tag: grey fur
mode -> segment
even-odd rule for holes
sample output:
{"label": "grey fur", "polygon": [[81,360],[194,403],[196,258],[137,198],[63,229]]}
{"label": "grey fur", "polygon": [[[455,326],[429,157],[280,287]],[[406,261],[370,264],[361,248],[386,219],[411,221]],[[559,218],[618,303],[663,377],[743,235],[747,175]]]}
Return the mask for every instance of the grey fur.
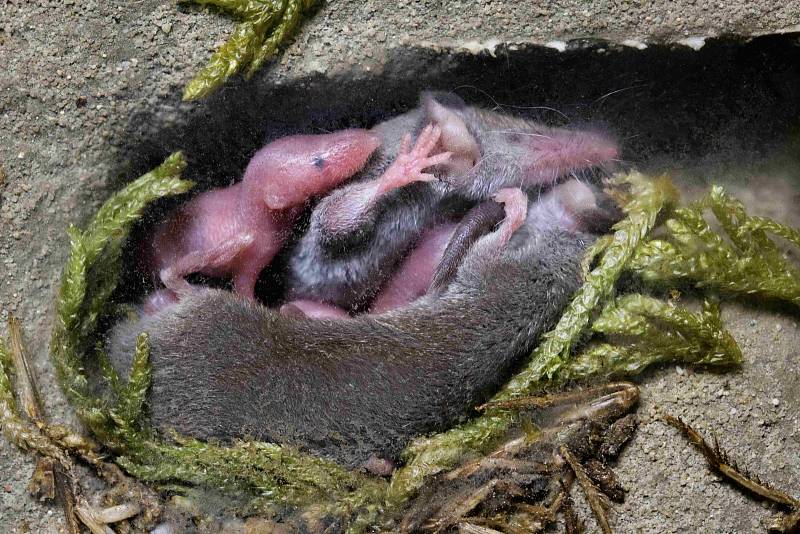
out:
{"label": "grey fur", "polygon": [[474,206],[464,217],[456,227],[437,267],[429,288],[429,292],[436,293],[447,286],[455,275],[463,259],[475,241],[483,235],[487,233],[504,219],[505,214],[502,205],[493,200],[489,199]]}
{"label": "grey fur", "polygon": [[285,316],[224,291],[206,289],[155,315],[116,326],[110,334],[108,349],[113,363],[122,375],[130,368],[136,334],[145,330],[150,336],[153,385],[148,399],[153,425],[162,430],[170,428],[194,437],[227,439],[246,436],[293,445],[352,467],[363,464],[371,455],[394,460],[413,436],[446,429],[493,393],[544,333],[552,327],[580,282],[579,262],[591,236],[547,228],[535,236],[513,240],[500,255],[488,235],[478,240],[466,255],[452,283],[436,297],[424,297],[408,307],[378,315],[339,320],[299,319]]}
{"label": "grey fur", "polygon": [[[325,212],[340,197],[350,194],[351,186],[344,185],[321,200],[312,213],[309,229],[291,254],[289,280],[289,299],[307,299],[335,304],[347,309],[361,309],[372,299],[400,260],[437,216],[446,218],[448,214],[458,210],[458,200],[451,199],[449,208],[443,203],[448,197],[448,188],[445,184],[417,182],[387,194],[352,234],[332,235],[321,222]],[[376,179],[386,171],[397,155],[403,135],[411,132],[415,138],[425,124],[419,109],[377,125],[373,130],[380,135],[382,143],[365,167],[352,181],[357,182]]]}
{"label": "grey fur", "polygon": [[[520,187],[527,190],[536,189],[525,185],[520,162],[527,156],[525,141],[532,137],[568,139],[575,132],[549,128],[535,122],[469,106],[453,94],[423,93],[419,108],[380,124],[373,129],[382,139],[381,145],[363,170],[352,179],[351,184],[342,186],[321,201],[312,213],[310,227],[291,254],[289,280],[289,298],[327,302],[351,310],[363,309],[386,281],[398,263],[417,241],[424,230],[440,220],[462,215],[476,202],[486,199],[503,187]],[[321,222],[323,215],[339,197],[350,194],[352,183],[378,178],[396,158],[403,135],[411,131],[414,138],[430,120],[426,114],[427,104],[433,99],[459,116],[478,145],[481,158],[469,171],[459,176],[440,175],[443,182],[414,183],[386,195],[352,234],[331,235]],[[552,182],[561,177],[554,168]]]}

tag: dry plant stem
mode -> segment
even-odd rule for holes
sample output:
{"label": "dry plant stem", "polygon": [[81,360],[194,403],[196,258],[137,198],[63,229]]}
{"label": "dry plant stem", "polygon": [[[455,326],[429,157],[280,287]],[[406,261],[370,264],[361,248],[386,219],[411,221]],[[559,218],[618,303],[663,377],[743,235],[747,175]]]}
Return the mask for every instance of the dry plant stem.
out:
{"label": "dry plant stem", "polygon": [[[33,373],[30,366],[28,354],[23,344],[20,323],[15,317],[10,316],[8,322],[10,349],[12,360],[17,373],[18,398],[24,413],[28,420],[39,428],[46,426],[41,402]],[[55,492],[62,504],[64,511],[67,529],[70,534],[79,534],[80,530],[75,514],[75,484],[72,473],[71,464],[64,455],[65,462],[60,459],[58,465],[52,465],[53,481]],[[42,462],[48,462],[48,458],[37,454],[37,465],[35,472],[39,471],[42,467]]]}
{"label": "dry plant stem", "polygon": [[107,507],[99,510],[95,510],[95,515],[98,520],[103,523],[115,523],[132,517],[138,515],[141,511],[141,506],[134,503],[127,503],[125,504]]}
{"label": "dry plant stem", "polygon": [[[23,421],[18,415],[13,405],[4,398],[0,402],[0,421],[2,425],[4,434],[9,441],[24,450],[34,451],[39,454],[53,459],[62,464],[69,463],[69,459],[60,448],[56,446],[32,425]],[[7,377],[3,374],[0,381],[6,382]],[[7,389],[4,383],[2,389]]]}
{"label": "dry plant stem", "polygon": [[42,461],[37,461],[34,470],[32,474],[27,488],[30,494],[35,498],[42,500],[51,500],[56,499],[54,475],[54,466],[56,463],[52,458],[42,458]]}
{"label": "dry plant stem", "polygon": [[102,478],[108,482],[116,484],[127,478],[116,466],[105,462],[100,452],[101,446],[89,438],[72,432],[69,428],[59,425],[45,425],[39,430],[56,445],[62,449],[78,456],[85,462],[95,468]]}
{"label": "dry plant stem", "polygon": [[571,467],[579,484],[580,484],[596,518],[599,526],[604,534],[611,534],[612,530],[608,521],[607,513],[608,503],[604,495],[596,488],[583,469],[580,463],[566,446],[562,445],[558,451]]}
{"label": "dry plant stem", "polygon": [[9,340],[10,349],[13,365],[17,372],[17,397],[26,416],[32,423],[39,423],[43,422],[41,402],[33,373],[30,368],[28,356],[23,344],[20,323],[14,316],[9,316],[8,322]]}
{"label": "dry plant stem", "polygon": [[536,532],[536,530],[530,529],[522,529],[512,525],[506,520],[500,517],[489,518],[479,517],[466,517],[462,522],[458,524],[460,530],[462,525],[468,525],[476,529],[483,529],[473,531],[485,534],[487,533],[514,534],[531,534]]}
{"label": "dry plant stem", "polygon": [[503,534],[503,533],[494,529],[487,527],[468,522],[463,522],[458,524],[459,534]]}
{"label": "dry plant stem", "polygon": [[567,490],[562,479],[562,489],[550,505],[544,506],[536,506],[524,503],[518,503],[515,505],[517,509],[533,517],[544,526],[555,521],[556,516],[564,504],[567,494]]}
{"label": "dry plant stem", "polygon": [[87,437],[72,433],[70,429],[59,425],[47,425],[40,429],[43,434],[59,447],[78,457],[84,462],[93,467],[97,475],[101,477],[112,489],[107,496],[117,498],[139,500],[142,505],[130,502],[94,512],[95,516],[101,521],[107,523],[117,522],[129,518],[142,512],[146,518],[153,518],[160,513],[159,498],[155,492],[143,484],[125,474],[117,465],[106,461],[101,453],[101,446]]}
{"label": "dry plant stem", "polygon": [[[140,513],[142,506],[130,503],[97,511],[81,496],[74,473],[74,464],[68,453],[74,453],[94,467],[105,480],[120,487],[136,488],[142,496],[151,491],[125,476],[117,466],[104,462],[98,451],[99,445],[87,438],[75,434],[65,427],[58,425],[47,425],[34,376],[31,371],[30,360],[23,344],[19,322],[13,317],[9,319],[10,344],[10,358],[5,358],[5,346],[0,342],[0,362],[10,363],[16,371],[16,382],[19,392],[19,400],[29,421],[23,421],[17,414],[9,399],[3,399],[1,423],[9,440],[21,447],[35,451],[38,457],[30,487],[32,492],[50,499],[57,497],[64,509],[67,531],[71,534],[80,534],[79,520],[92,531],[107,534],[113,531],[104,524],[126,519]],[[0,370],[0,388],[3,394],[12,391],[4,365]]]}
{"label": "dry plant stem", "polygon": [[70,534],[79,534],[81,530],[78,519],[77,510],[76,495],[78,492],[78,487],[72,469],[68,469],[58,463],[53,463],[54,482],[57,499],[62,505],[64,512],[67,531]]}
{"label": "dry plant stem", "polygon": [[128,519],[139,514],[142,510],[141,506],[131,503],[104,508],[99,510],[94,508],[82,498],[76,508],[76,513],[83,523],[94,534],[113,534],[114,532],[107,524],[114,523]]}
{"label": "dry plant stem", "polygon": [[114,534],[114,532],[111,528],[97,520],[94,510],[82,499],[76,508],[75,512],[83,524],[94,534]]}
{"label": "dry plant stem", "polygon": [[581,534],[584,530],[584,525],[577,515],[574,508],[574,502],[569,494],[569,490],[571,483],[568,486],[563,480],[561,481],[562,491],[561,495],[564,495],[563,501],[560,509],[562,513],[564,520],[565,534]]}
{"label": "dry plant stem", "polygon": [[800,532],[800,508],[784,516],[777,517],[769,527],[770,532],[775,532],[793,534]]}
{"label": "dry plant stem", "polygon": [[730,460],[727,453],[720,448],[716,439],[713,447],[705,441],[703,437],[692,427],[681,419],[668,415],[663,416],[664,421],[679,430],[693,446],[703,454],[711,470],[730,480],[740,487],[769,501],[788,507],[796,512],[800,510],[800,501],[762,482],[756,477],[738,468],[736,464]]}
{"label": "dry plant stem", "polygon": [[535,408],[544,408],[557,405],[583,401],[597,397],[602,393],[614,392],[627,390],[630,386],[627,382],[616,382],[588,388],[549,394],[511,399],[506,401],[491,401],[476,408],[477,410],[482,411],[493,409],[516,410]]}
{"label": "dry plant stem", "polygon": [[484,501],[488,496],[494,492],[496,484],[500,481],[497,479],[493,479],[478,488],[463,500],[455,505],[454,509],[447,513],[443,513],[441,519],[432,524],[426,525],[426,529],[430,529],[434,532],[440,532],[452,526],[455,522],[460,520]]}
{"label": "dry plant stem", "polygon": [[[554,396],[545,405],[563,404],[566,409],[540,420],[543,425],[538,434],[532,436],[519,427],[493,452],[465,462],[458,468],[439,475],[410,508],[400,524],[400,532],[447,531],[464,523],[495,529],[504,533],[525,532],[540,532],[553,523],[577,476],[598,519],[598,524],[606,528],[609,503],[604,492],[605,487],[616,489],[612,472],[595,469],[595,473],[604,475],[598,488],[591,481],[592,472],[586,469],[596,458],[609,438],[614,424],[628,416],[638,401],[638,388],[630,383],[620,382]],[[545,483],[544,493],[534,497],[530,492],[532,480]],[[577,522],[573,520],[571,525],[577,530]]]}

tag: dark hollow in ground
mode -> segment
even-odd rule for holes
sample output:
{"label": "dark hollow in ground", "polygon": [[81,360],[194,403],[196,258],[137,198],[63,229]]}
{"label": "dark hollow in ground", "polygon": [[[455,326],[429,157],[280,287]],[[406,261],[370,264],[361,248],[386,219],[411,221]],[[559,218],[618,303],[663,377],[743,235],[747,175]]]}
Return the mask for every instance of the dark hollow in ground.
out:
{"label": "dark hollow in ground", "polygon": [[[252,154],[269,140],[292,133],[316,133],[350,127],[365,127],[414,107],[422,89],[453,91],[470,103],[536,119],[552,125],[599,124],[618,135],[625,160],[644,170],[668,159],[671,165],[702,162],[709,154],[736,154],[736,162],[744,163],[760,159],[796,136],[800,111],[800,33],[741,40],[732,36],[710,40],[698,51],[681,45],[651,46],[642,50],[601,41],[571,40],[566,51],[531,45],[476,55],[466,52],[414,48],[394,49],[380,75],[367,73],[331,78],[319,75],[274,86],[266,76],[232,84],[201,104],[182,104],[174,97],[155,110],[142,111],[131,117],[118,158],[120,180],[110,185],[114,190],[160,163],[168,153],[181,149],[190,162],[184,176],[198,182],[197,192],[238,180]],[[133,265],[135,247],[130,246],[120,298],[127,301],[141,294],[146,284]],[[135,235],[139,235],[175,201],[162,203],[149,213]],[[281,270],[280,257],[271,271]]]}

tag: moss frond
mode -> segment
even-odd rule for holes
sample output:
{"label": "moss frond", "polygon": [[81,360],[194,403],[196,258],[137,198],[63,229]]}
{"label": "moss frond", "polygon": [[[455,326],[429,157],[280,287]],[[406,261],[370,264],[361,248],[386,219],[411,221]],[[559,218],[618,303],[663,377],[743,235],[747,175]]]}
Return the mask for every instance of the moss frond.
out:
{"label": "moss frond", "polygon": [[613,240],[604,248],[599,265],[585,277],[584,283],[554,329],[545,335],[543,341],[533,353],[531,362],[524,371],[513,378],[501,393],[508,398],[529,395],[533,386],[545,377],[552,377],[567,359],[580,334],[588,325],[595,310],[612,295],[617,281],[639,246],[655,228],[658,216],[666,209],[671,209],[678,201],[679,195],[671,181],[666,176],[650,180],[637,172],[620,178],[617,185],[628,184],[631,188],[631,199],[623,207],[627,217],[614,226]]}
{"label": "moss frond", "polygon": [[264,40],[254,54],[250,65],[245,76],[249,78],[257,72],[265,61],[275,55],[280,45],[288,40],[294,33],[302,19],[303,13],[313,7],[315,0],[310,1],[291,1],[286,4],[281,21],[276,25],[271,35]]}
{"label": "moss frond", "polygon": [[367,502],[378,502],[385,491],[386,482],[350,471],[330,461],[304,454],[290,447],[254,441],[242,441],[229,445],[207,443],[191,439],[181,440],[175,443],[164,443],[149,441],[130,455],[118,458],[118,463],[136,477],[146,481],[167,483],[176,482],[238,492],[263,500],[267,506],[301,506],[320,503],[326,503],[346,509],[360,506]]}
{"label": "moss frond", "polygon": [[317,4],[319,0],[189,0],[200,5],[212,5],[231,15],[240,21],[229,39],[213,54],[208,63],[187,85],[182,98],[187,101],[202,98],[211,94],[235,74],[245,69],[247,77],[252,76],[266,60],[274,56],[280,46],[292,36],[303,16]]}
{"label": "moss frond", "polygon": [[136,431],[137,424],[142,416],[146,397],[151,381],[151,376],[149,364],[149,358],[148,337],[146,333],[141,333],[138,337],[128,381],[126,385],[118,388],[117,403],[115,408],[110,411],[110,415],[118,427],[120,432],[132,434]]}
{"label": "moss frond", "polygon": [[56,305],[56,320],[51,339],[51,355],[60,384],[81,418],[93,431],[103,434],[109,424],[102,400],[92,397],[80,358],[88,351],[87,344],[96,328],[98,319],[103,312],[108,298],[116,287],[122,245],[132,224],[139,218],[147,204],[158,198],[186,192],[193,184],[178,177],[186,164],[181,152],[177,152],[168,157],[162,165],[141,177],[113,196],[101,208],[85,232],[71,226],[68,230],[70,241],[70,255],[64,271]]}
{"label": "moss frond", "polygon": [[[800,307],[800,270],[789,263],[768,234],[779,236],[800,247],[800,232],[770,219],[747,215],[741,203],[727,194],[721,187],[715,186],[702,201],[686,208],[677,209],[666,224],[668,230],[664,239],[652,240],[640,249],[629,267],[647,280],[663,283],[684,279],[695,286],[734,296],[749,295],[771,300],[786,301]],[[724,231],[724,236],[714,231],[703,216],[705,209],[710,209]]]}
{"label": "moss frond", "polygon": [[[144,405],[151,378],[146,334],[139,336],[128,380],[124,385],[102,350],[97,350],[103,376],[111,388],[112,400],[95,397],[89,387],[81,360],[90,348],[86,345],[116,285],[122,244],[131,226],[139,217],[147,204],[159,198],[186,192],[193,184],[178,177],[186,164],[181,154],[177,153],[169,157],[161,166],[141,177],[107,201],[84,232],[70,227],[71,254],[64,272],[57,307],[57,320],[53,333],[51,351],[61,385],[84,422],[104,445],[119,454],[118,463],[137,477],[150,482],[187,484],[246,492],[257,500],[276,504],[297,506],[325,502],[340,513],[381,500],[386,483],[351,472],[332,462],[301,453],[289,447],[248,441],[228,446],[191,440],[161,441],[155,438],[143,420]],[[0,375],[0,408],[9,413],[15,412],[8,376],[3,371]],[[25,434],[14,418],[4,417],[3,428],[12,430],[17,439],[34,443],[38,434]],[[0,349],[0,370],[4,371],[6,353]]]}
{"label": "moss frond", "polygon": [[619,298],[608,304],[592,326],[593,331],[615,339],[616,344],[600,343],[589,347],[561,368],[557,376],[557,381],[580,380],[596,377],[634,376],[650,366],[667,362],[722,367],[738,365],[742,363],[742,353],[732,336],[722,325],[718,306],[706,300],[700,313],[695,313],[658,299],[637,294],[630,294]]}
{"label": "moss frond", "polygon": [[[86,232],[70,229],[72,253],[64,273],[58,304],[58,319],[53,334],[52,353],[61,383],[80,416],[102,442],[120,455],[116,461],[135,476],[155,484],[173,487],[204,486],[251,496],[251,505],[263,510],[284,506],[305,506],[312,503],[351,517],[359,513],[350,530],[356,533],[376,524],[380,513],[400,505],[417,492],[426,477],[454,466],[466,452],[487,450],[515,421],[512,412],[492,409],[469,422],[438,435],[417,439],[404,451],[405,464],[388,483],[355,473],[287,446],[248,441],[227,445],[180,438],[162,441],[149,431],[142,416],[150,375],[146,337],[139,337],[130,377],[124,384],[99,350],[102,374],[110,385],[115,403],[93,397],[80,363],[99,318],[116,283],[120,249],[125,236],[148,202],[160,197],[186,191],[190,185],[177,177],[184,165],[179,153],[107,201]],[[766,219],[748,217],[735,201],[716,189],[702,202],[685,208],[673,209],[678,193],[667,178],[651,180],[634,173],[616,180],[631,190],[624,206],[627,217],[615,226],[613,235],[598,240],[584,258],[585,282],[555,328],[547,335],[526,366],[491,400],[500,401],[528,395],[552,381],[635,373],[656,362],[675,361],[712,365],[729,365],[741,362],[741,353],[730,335],[722,326],[717,306],[709,300],[698,314],[643,295],[626,295],[614,299],[615,286],[623,271],[631,268],[654,280],[673,280],[678,272],[710,277],[718,263],[741,261],[745,249],[753,257],[767,249],[765,262],[773,269],[777,247],[766,236],[767,231],[797,243],[799,233]],[[621,341],[618,345],[597,344],[577,357],[570,357],[575,345],[587,332]],[[713,231],[703,218],[702,211],[711,207],[730,240]],[[666,236],[656,240],[650,238],[663,212],[669,215]],[[717,288],[724,284],[715,279],[698,278],[698,286]],[[214,5],[233,4],[233,0],[214,0]],[[688,251],[701,252],[693,261]]]}

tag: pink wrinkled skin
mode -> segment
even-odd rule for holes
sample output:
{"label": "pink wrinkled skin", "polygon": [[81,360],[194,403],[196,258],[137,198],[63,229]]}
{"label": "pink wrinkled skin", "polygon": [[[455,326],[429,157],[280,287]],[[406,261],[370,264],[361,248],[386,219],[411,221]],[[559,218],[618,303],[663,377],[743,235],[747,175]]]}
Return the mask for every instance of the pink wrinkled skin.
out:
{"label": "pink wrinkled skin", "polygon": [[[247,167],[242,181],[231,186],[202,193],[177,210],[172,216],[157,227],[149,252],[151,266],[167,288],[177,296],[194,288],[184,279],[189,273],[200,273],[216,277],[232,277],[236,293],[253,300],[255,283],[261,271],[267,266],[282,247],[302,209],[302,204],[311,197],[326,193],[362,168],[379,143],[378,137],[365,130],[344,130],[329,134],[291,136],[274,141],[258,151]],[[159,306],[170,301],[159,294]]]}
{"label": "pink wrinkled skin", "polygon": [[526,156],[520,162],[525,171],[527,185],[552,183],[556,178],[567,174],[571,171],[578,170],[616,160],[619,156],[619,148],[616,142],[602,134],[586,131],[563,132],[559,135],[547,134],[531,136],[528,141],[528,148],[525,152]]}
{"label": "pink wrinkled skin", "polygon": [[341,319],[350,317],[347,311],[337,306],[310,300],[294,300],[283,305],[280,309],[281,314],[294,317],[315,319],[326,318],[330,318]]}
{"label": "pink wrinkled skin", "polygon": [[446,247],[457,225],[456,223],[448,223],[431,228],[424,233],[415,247],[408,255],[393,275],[386,283],[374,300],[369,310],[370,313],[380,313],[409,304],[426,293],[430,285],[437,267],[440,262]]}

